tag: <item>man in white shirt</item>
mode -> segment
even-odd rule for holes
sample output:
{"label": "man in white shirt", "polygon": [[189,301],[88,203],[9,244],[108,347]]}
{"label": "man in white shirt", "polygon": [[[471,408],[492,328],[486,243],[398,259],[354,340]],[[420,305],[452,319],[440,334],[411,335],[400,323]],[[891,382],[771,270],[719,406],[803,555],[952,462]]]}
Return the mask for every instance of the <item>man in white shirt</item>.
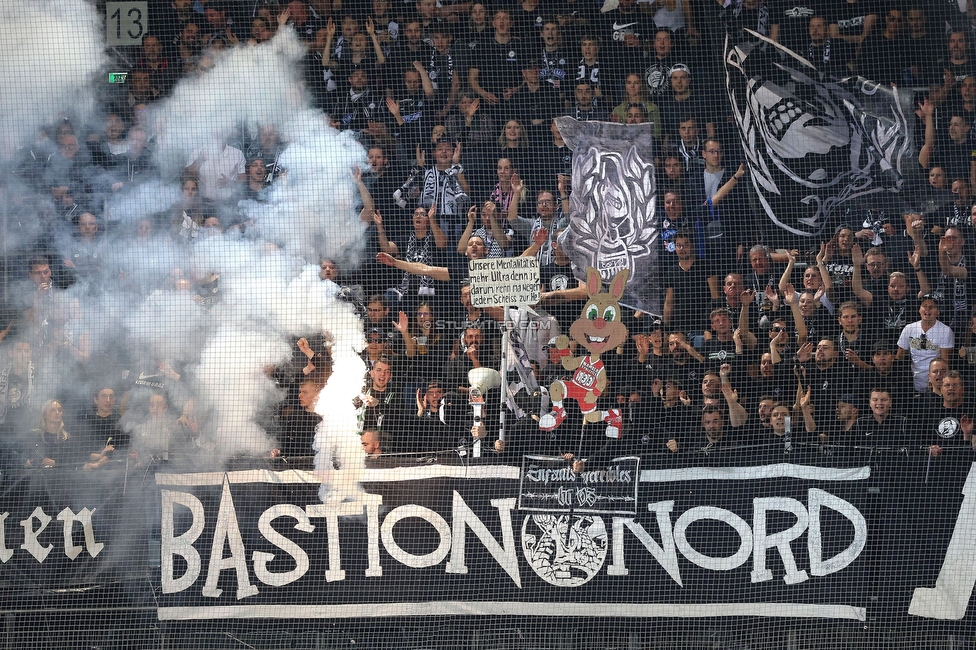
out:
{"label": "man in white shirt", "polygon": [[904,327],[898,341],[899,349],[895,360],[903,360],[907,352],[910,356],[914,387],[917,392],[925,392],[928,384],[928,366],[933,359],[940,356],[948,362],[954,346],[954,335],[952,329],[938,320],[939,312],[939,303],[936,297],[931,294],[925,294],[918,310],[922,320],[908,324]]}
{"label": "man in white shirt", "polygon": [[187,168],[197,172],[199,181],[199,192],[202,197],[217,201],[224,201],[232,197],[239,183],[246,179],[246,160],[242,150],[222,143],[218,148],[210,147],[193,152]]}

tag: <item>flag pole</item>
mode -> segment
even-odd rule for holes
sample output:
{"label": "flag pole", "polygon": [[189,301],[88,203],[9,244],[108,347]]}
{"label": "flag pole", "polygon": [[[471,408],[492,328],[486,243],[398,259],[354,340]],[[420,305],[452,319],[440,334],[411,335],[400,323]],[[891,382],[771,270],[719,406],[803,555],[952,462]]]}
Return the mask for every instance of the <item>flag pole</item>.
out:
{"label": "flag pole", "polygon": [[505,438],[506,408],[508,397],[507,368],[508,363],[510,327],[509,313],[510,307],[505,305],[504,311],[503,326],[501,344],[501,366],[500,371],[501,389],[501,393],[499,409],[499,429],[498,440],[504,442]]}

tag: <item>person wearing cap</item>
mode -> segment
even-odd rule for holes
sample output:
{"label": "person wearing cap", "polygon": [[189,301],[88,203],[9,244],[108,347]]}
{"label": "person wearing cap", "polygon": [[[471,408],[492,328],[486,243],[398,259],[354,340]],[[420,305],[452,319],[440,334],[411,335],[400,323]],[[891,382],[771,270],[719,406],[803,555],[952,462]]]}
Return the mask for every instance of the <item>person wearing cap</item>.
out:
{"label": "person wearing cap", "polygon": [[[711,117],[714,111],[707,107],[703,96],[693,89],[691,70],[687,65],[680,63],[673,66],[669,72],[671,91],[670,95],[664,97],[657,103],[665,123],[665,136],[672,139],[678,135],[677,126],[690,118],[694,118],[699,126],[704,125],[708,137],[716,137],[715,123]],[[717,99],[717,94],[708,99],[712,101]]]}
{"label": "person wearing cap", "polygon": [[894,411],[902,415],[908,414],[912,392],[909,370],[906,364],[895,363],[896,344],[890,340],[883,338],[876,341],[872,350],[871,367],[861,373],[858,383],[861,386],[871,386],[884,388],[892,400]]}
{"label": "person wearing cap", "polygon": [[[816,439],[822,444],[849,446],[853,444],[852,439],[853,431],[857,420],[861,405],[859,398],[852,393],[844,393],[837,396],[837,399],[821,408],[810,400],[805,400],[808,404],[806,415],[812,417]],[[804,398],[812,393],[812,389],[808,388],[802,396]],[[822,413],[818,418],[817,413]]]}
{"label": "person wearing cap", "polygon": [[936,357],[940,357],[948,361],[954,348],[954,335],[951,329],[939,320],[940,306],[938,298],[930,294],[924,294],[919,308],[920,320],[910,323],[903,329],[898,341],[899,350],[896,356],[897,361],[909,358],[914,379],[913,384],[916,392],[925,392],[927,385],[927,370],[929,362]]}
{"label": "person wearing cap", "polygon": [[[522,58],[521,71],[523,83],[507,95],[507,113],[509,117],[521,123],[528,132],[530,142],[541,141],[550,127],[551,120],[559,114],[560,94],[551,84],[541,82],[540,72],[541,68],[539,56],[535,54],[525,54]],[[532,178],[531,169],[519,169],[518,171]],[[537,182],[532,186],[541,188],[543,186]]]}

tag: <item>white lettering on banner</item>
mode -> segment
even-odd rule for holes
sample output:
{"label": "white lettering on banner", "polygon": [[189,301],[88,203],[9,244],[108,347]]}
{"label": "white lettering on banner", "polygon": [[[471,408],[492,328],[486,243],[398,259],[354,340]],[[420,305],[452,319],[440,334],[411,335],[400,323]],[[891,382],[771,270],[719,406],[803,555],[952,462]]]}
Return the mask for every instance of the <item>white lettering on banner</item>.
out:
{"label": "white lettering on banner", "polygon": [[[444,519],[437,513],[426,507],[411,504],[397,507],[385,518],[380,530],[384,546],[389,554],[400,563],[413,568],[422,568],[436,565],[446,557],[450,549],[452,539],[450,527]],[[408,553],[399,546],[393,536],[393,528],[395,524],[408,517],[417,517],[431,524],[439,535],[439,543],[435,550],[425,555],[420,556]]]}
{"label": "white lettering on banner", "polygon": [[[866,521],[852,504],[820,489],[808,489],[808,505],[786,496],[753,499],[753,527],[735,512],[711,506],[690,507],[672,525],[673,500],[647,504],[647,509],[655,515],[660,543],[633,517],[612,517],[611,563],[606,570],[609,576],[628,576],[624,546],[624,529],[630,530],[674,582],[684,587],[677,555],[706,570],[729,571],[741,566],[753,555],[752,583],[773,580],[773,573],[767,565],[768,550],[777,550],[785,573],[782,580],[790,585],[835,573],[850,565],[863,552],[867,537]],[[367,517],[367,577],[383,576],[379,550],[380,542],[394,561],[413,568],[436,566],[450,556],[445,573],[468,574],[465,552],[467,530],[471,530],[517,587],[522,588],[512,514],[517,502],[513,499],[493,499],[490,504],[497,510],[501,541],[454,490],[450,523],[435,511],[413,503],[394,508],[380,521],[381,495],[365,494],[362,501],[306,505],[278,504],[267,509],[258,520],[258,531],[274,546],[293,558],[296,568],[279,574],[267,570],[275,555],[256,551],[251,557],[257,579],[268,586],[283,586],[302,578],[311,569],[310,558],[300,544],[276,531],[270,523],[281,516],[296,520],[295,529],[309,534],[315,530],[311,518],[326,519],[328,567],[324,575],[329,582],[345,580],[346,574],[341,565],[340,517]],[[204,529],[205,515],[202,503],[192,494],[162,490],[162,584],[164,593],[174,593],[191,587],[201,575],[201,556],[193,546]],[[234,569],[238,580],[237,599],[257,594],[259,589],[249,582],[246,554],[228,481],[224,481],[203,595],[219,598],[217,583],[221,570]],[[738,549],[729,557],[711,557],[692,547],[686,532],[696,522],[711,520],[726,523],[738,538]],[[402,549],[393,535],[397,522],[414,517],[429,523],[436,534],[436,547],[430,552],[419,556]],[[822,557],[821,510],[825,507],[846,517],[853,529],[853,540],[846,549],[827,559]],[[797,519],[790,528],[769,535],[765,527],[769,511],[789,512]],[[799,568],[790,545],[807,532],[810,572]],[[191,522],[187,530],[176,536],[174,504],[190,509]],[[174,558],[178,555],[187,562],[183,576],[173,577]],[[34,512],[41,525],[30,538],[34,542],[46,525],[43,512]],[[230,545],[231,556],[223,558],[225,542]],[[34,530],[29,520],[24,520],[25,530]],[[76,518],[84,523],[82,512]]]}
{"label": "white lettering on banner", "polygon": [[[201,571],[201,557],[193,545],[203,531],[205,523],[204,505],[192,494],[177,491],[161,490],[161,586],[163,593],[175,593],[189,588],[197,579]],[[175,535],[174,505],[180,505],[190,510],[192,519],[190,527],[179,536]],[[187,562],[187,568],[183,575],[178,578],[173,577],[174,556],[180,556]]]}
{"label": "white lettering on banner", "polygon": [[288,572],[274,573],[268,570],[267,565],[274,560],[275,554],[257,551],[252,554],[255,574],[262,583],[272,586],[283,586],[299,579],[305,575],[310,567],[309,555],[296,543],[274,529],[271,522],[280,517],[290,517],[299,522],[293,527],[297,530],[308,533],[313,532],[315,528],[302,508],[291,504],[279,504],[269,508],[259,517],[258,528],[262,535],[272,544],[289,555],[295,563],[295,568]]}
{"label": "white lettering on banner", "polygon": [[[445,573],[465,575],[473,571],[484,577],[486,566],[466,563],[468,530],[517,587],[522,588],[518,547],[527,553],[525,523],[544,516],[527,514],[518,538],[512,516],[518,501],[507,497],[490,501],[498,516],[482,518],[454,489],[449,514],[410,502],[382,512],[383,496],[364,492],[360,501],[306,505],[272,504],[258,519],[256,530],[276,552],[246,552],[230,488],[231,483],[291,481],[293,472],[250,474],[224,473],[218,513],[208,513],[194,494],[162,490],[161,561],[163,592],[169,594],[188,589],[203,581],[203,595],[216,599],[221,593],[217,586],[222,571],[234,568],[239,601],[259,592],[250,579],[273,588],[292,584],[316,570],[316,558],[306,549],[324,547],[325,577],[330,583],[347,579],[343,566],[340,517],[355,517],[365,524],[366,542],[352,551],[366,554],[368,564],[359,576],[382,577],[380,544],[393,562],[412,568],[443,566]],[[777,496],[752,499],[752,514],[702,504],[676,513],[674,500],[645,504],[657,523],[656,530],[646,521],[630,515],[611,516],[608,521],[579,513],[550,515],[545,523],[554,530],[592,537],[599,556],[587,565],[584,578],[547,580],[526,554],[530,567],[544,580],[561,587],[578,587],[603,570],[610,576],[628,576],[627,560],[648,567],[644,549],[678,587],[684,587],[679,558],[708,571],[729,571],[746,564],[752,555],[751,582],[763,583],[781,575],[790,586],[838,572],[853,563],[866,547],[867,523],[854,505],[816,487],[807,490],[807,501]],[[796,478],[844,481],[867,479],[868,471],[826,470],[785,465],[726,469],[701,479],[761,479],[769,475],[820,474]],[[853,530],[853,541],[842,551],[824,559],[821,518],[824,507],[846,518]],[[724,522],[731,530],[720,527],[713,535],[730,536],[721,546],[736,549],[729,557],[712,557],[705,548],[694,548],[696,522]],[[23,523],[26,546],[33,544],[38,553],[50,552],[37,540],[51,519],[39,509]],[[435,468],[374,470],[374,481],[409,481],[420,470],[432,476],[451,474],[452,468]],[[631,481],[639,477],[613,466],[577,480],[582,482]],[[421,546],[402,548],[394,532],[399,522],[409,522],[421,540]],[[790,513],[796,521],[785,530],[766,531],[771,512]],[[810,567],[798,567],[792,546],[806,535]],[[517,480],[510,468],[476,468],[485,478]],[[219,610],[232,617],[239,606],[198,607],[171,617],[192,618],[197,610]],[[841,607],[841,616],[863,620],[864,609],[832,604],[819,612]],[[279,551],[296,563],[289,571],[270,571]],[[284,535],[271,524],[280,518],[291,518],[298,534]],[[659,605],[653,615],[700,615],[684,613],[683,605]],[[173,474],[158,481],[163,485],[196,485],[185,478]],[[534,466],[531,479],[540,484],[558,478]],[[84,522],[91,517],[64,510],[58,519]],[[642,481],[659,482],[667,480],[665,474],[640,472]],[[198,475],[199,485],[218,486],[215,475]],[[216,519],[212,539],[201,539],[208,520]],[[205,576],[198,545],[211,551]],[[187,563],[183,575],[173,575],[177,555]],[[642,545],[625,545],[628,529]],[[671,480],[690,480],[692,474],[685,472]],[[315,529],[314,518],[325,519],[326,525]],[[774,616],[769,610],[758,608],[759,615]],[[968,594],[963,583],[962,602],[968,602]],[[94,534],[90,541],[90,554],[96,549]],[[69,546],[71,554],[80,554],[80,547]],[[956,534],[968,534],[961,523]],[[770,550],[778,560],[769,564]],[[608,550],[612,562],[603,564]],[[176,504],[187,510],[177,514]]]}
{"label": "white lettering on banner", "polygon": [[[225,479],[222,488],[222,492],[205,585],[201,594],[210,597],[219,597],[223,591],[217,587],[220,571],[227,569],[235,569],[238,583],[237,600],[258,594],[258,588],[250,583],[246,559],[246,553],[236,516],[236,512],[230,490],[229,482]],[[230,557],[224,558],[223,553],[225,541],[229,544],[231,552]]]}
{"label": "white lettering on banner", "polygon": [[[747,561],[752,551],[753,535],[749,526],[742,518],[728,510],[711,506],[697,506],[686,511],[676,521],[674,529],[674,535],[676,546],[687,559],[698,566],[706,569],[718,571],[727,571],[737,568]],[[707,519],[716,520],[727,524],[733,528],[740,538],[740,547],[732,556],[718,558],[707,556],[699,552],[691,546],[686,537],[687,528],[693,523]]]}
{"label": "white lettering on banner", "polygon": [[73,528],[76,521],[82,524],[85,540],[85,548],[91,557],[96,557],[104,547],[104,543],[95,543],[92,516],[95,511],[85,508],[76,514],[69,508],[65,508],[58,514],[57,519],[63,522],[63,536],[66,556],[73,560],[80,554],[83,548],[73,543]]}
{"label": "white lettering on banner", "polygon": [[[38,536],[44,531],[52,519],[50,516],[45,513],[41,507],[37,507],[27,519],[21,521],[20,524],[23,527],[25,540],[21,548],[27,551],[39,562],[43,562],[47,557],[54,545],[42,546],[38,540]],[[40,526],[35,530],[33,526],[33,522],[36,518]]]}
{"label": "white lettering on banner", "polygon": [[[766,568],[766,550],[774,547],[778,550],[786,572],[784,580],[787,584],[798,584],[809,579],[806,571],[798,570],[790,543],[799,537],[808,528],[808,514],[802,503],[792,498],[774,497],[774,498],[754,498],[754,532],[753,569],[751,577],[753,583],[773,580],[772,572]],[[796,522],[789,529],[770,535],[766,534],[766,514],[771,510],[790,512],[796,517]]]}
{"label": "white lettering on banner", "polygon": [[635,522],[632,518],[614,518],[612,529],[613,533],[613,562],[608,569],[608,575],[626,575],[630,572],[625,567],[623,548],[623,525],[632,531],[637,538],[679,586],[683,586],[679,568],[670,514],[674,506],[674,500],[648,504],[648,510],[655,513],[662,542],[660,545],[650,536],[640,523]]}
{"label": "white lettering on banner", "polygon": [[516,505],[516,498],[491,500],[491,505],[497,509],[502,527],[502,543],[501,547],[486,526],[465,503],[458,492],[453,492],[452,517],[454,526],[451,558],[446,567],[447,573],[467,574],[468,570],[465,561],[465,547],[466,529],[471,529],[493,557],[512,579],[520,589],[521,585],[511,514]]}
{"label": "white lettering on banner", "polygon": [[316,505],[305,506],[308,516],[313,518],[324,517],[327,523],[328,547],[328,555],[329,567],[326,573],[326,582],[331,582],[345,579],[345,572],[341,567],[341,556],[338,523],[339,516],[353,516],[362,514],[362,506],[354,503],[340,503],[338,504]]}
{"label": "white lettering on banner", "polygon": [[964,496],[942,566],[934,588],[915,588],[909,608],[909,614],[944,620],[961,620],[966,613],[976,581],[976,464],[972,464],[962,491]]}
{"label": "white lettering on banner", "polygon": [[[865,547],[867,539],[867,524],[863,516],[852,504],[825,491],[813,488],[808,493],[809,522],[808,551],[812,575],[820,577],[840,571],[848,566],[858,557]],[[822,507],[826,507],[842,515],[852,524],[854,531],[853,540],[847,548],[828,560],[822,559],[822,540],[820,523],[821,519],[820,513]]]}
{"label": "white lettering on banner", "polygon": [[10,513],[4,512],[0,517],[0,560],[4,563],[10,560],[14,553],[13,549],[8,549],[6,545],[5,524],[6,520]]}

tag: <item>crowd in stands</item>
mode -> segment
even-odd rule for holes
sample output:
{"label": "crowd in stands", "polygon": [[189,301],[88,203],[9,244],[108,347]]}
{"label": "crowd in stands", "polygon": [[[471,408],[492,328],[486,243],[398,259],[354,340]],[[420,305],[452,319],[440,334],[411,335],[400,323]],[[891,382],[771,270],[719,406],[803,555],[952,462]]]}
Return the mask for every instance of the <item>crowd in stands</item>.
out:
{"label": "crowd in stands", "polygon": [[[630,339],[603,358],[610,383],[599,402],[623,412],[622,436],[611,441],[599,431],[586,435],[590,453],[688,454],[746,445],[779,456],[807,442],[825,450],[849,447],[927,448],[934,458],[946,448],[973,449],[971,396],[976,384],[976,281],[967,272],[976,255],[976,217],[970,190],[976,182],[976,58],[976,1],[963,13],[954,2],[901,3],[866,0],[616,0],[605,13],[595,0],[533,0],[481,3],[448,0],[247,2],[174,0],[152,4],[154,30],[133,53],[127,82],[104,98],[101,122],[64,118],[19,152],[13,173],[20,184],[47,199],[36,235],[15,260],[23,275],[10,284],[0,375],[0,416],[7,466],[98,469],[121,459],[140,465],[201,448],[200,420],[186,372],[166,358],[115,360],[116,371],[86,376],[82,397],[55,378],[83,376],[98,354],[77,317],[79,298],[59,299],[70,286],[98,276],[111,262],[120,225],[105,213],[106,198],[161,176],[147,113],[186,76],[207,74],[222,49],[257,46],[292,28],[307,46],[301,81],[311,103],[328,115],[334,128],[353,132],[368,153],[368,167],[355,171],[368,243],[360,265],[321,258],[321,278],[338,284],[363,307],[368,375],[358,402],[366,454],[419,454],[483,442],[485,454],[581,454],[579,414],[552,432],[539,429],[552,381],[567,376],[557,341],[587,305],[587,289],[559,241],[568,224],[572,153],[553,122],[559,116],[636,125],[653,122],[663,314],[624,313]],[[793,49],[830,78],[861,74],[879,82],[918,88],[918,164],[928,172],[930,203],[898,215],[875,211],[841,217],[820,240],[787,243],[753,200],[723,81],[722,54],[726,33],[735,38],[748,28]],[[221,231],[249,235],[240,202],[266,202],[285,169],[280,160],[288,144],[272,124],[228,140],[220,153],[200,149],[177,178],[183,196],[175,209],[140,220],[132,236],[183,248]],[[469,370],[500,367],[503,311],[473,307],[467,279],[468,260],[523,255],[540,260],[543,295],[536,312],[514,326],[536,379],[512,397],[505,442],[497,441],[499,389],[490,389],[483,421],[471,419]],[[330,338],[325,334],[295,341],[294,362],[267,371],[288,396],[260,421],[277,442],[270,457],[311,457],[318,395],[331,373]],[[168,276],[168,289],[192,292],[205,307],[220,301],[220,277]]]}

